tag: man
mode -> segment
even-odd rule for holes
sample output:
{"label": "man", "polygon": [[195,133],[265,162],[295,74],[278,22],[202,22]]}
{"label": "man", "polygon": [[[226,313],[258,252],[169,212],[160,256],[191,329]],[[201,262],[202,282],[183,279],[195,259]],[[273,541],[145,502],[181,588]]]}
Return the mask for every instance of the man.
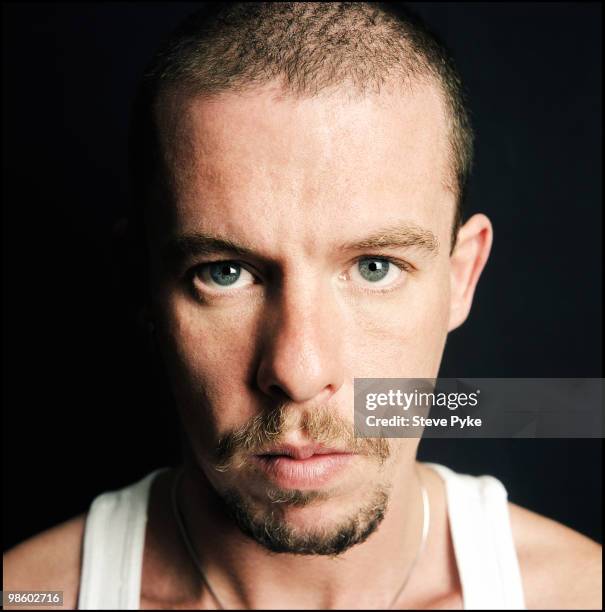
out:
{"label": "man", "polygon": [[418,439],[355,439],[352,420],[353,378],[436,377],[448,332],[464,323],[492,242],[492,227],[485,215],[475,215],[462,224],[460,209],[472,157],[472,135],[457,73],[441,47],[416,20],[401,9],[374,4],[279,3],[212,6],[187,21],[164,46],[147,73],[135,116],[133,159],[134,203],[130,234],[144,238],[149,277],[145,314],[170,377],[182,426],[183,468],[155,472],[124,491],[100,496],[88,512],[20,544],[6,554],[4,590],[63,590],[66,608],[449,608],[600,608],[601,547],[554,521],[507,503],[503,486],[491,477],[473,478],[415,461]]}

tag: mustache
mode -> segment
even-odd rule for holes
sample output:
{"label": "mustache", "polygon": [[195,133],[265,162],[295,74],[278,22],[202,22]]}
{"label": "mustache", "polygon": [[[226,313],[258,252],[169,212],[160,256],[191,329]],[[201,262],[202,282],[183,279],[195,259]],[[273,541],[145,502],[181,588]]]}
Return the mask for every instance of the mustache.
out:
{"label": "mustache", "polygon": [[332,409],[322,407],[306,410],[302,412],[283,403],[273,410],[260,413],[241,426],[229,432],[220,438],[214,450],[215,470],[223,472],[244,466],[249,455],[261,454],[271,446],[281,442],[287,433],[294,430],[299,430],[305,433],[311,443],[335,446],[344,452],[350,452],[366,455],[375,459],[382,465],[390,455],[390,447],[387,439],[356,437],[357,430],[354,425],[341,417]]}

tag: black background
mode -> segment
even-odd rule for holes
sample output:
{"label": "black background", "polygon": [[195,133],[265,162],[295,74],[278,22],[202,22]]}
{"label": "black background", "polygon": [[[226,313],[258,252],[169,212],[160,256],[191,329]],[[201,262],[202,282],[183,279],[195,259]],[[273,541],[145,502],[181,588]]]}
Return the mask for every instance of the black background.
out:
{"label": "black background", "polygon": [[[3,3],[3,203],[3,266],[4,548],[87,509],[95,494],[129,484],[154,468],[176,463],[179,449],[174,409],[140,337],[124,314],[126,308],[115,286],[110,244],[111,225],[125,211],[127,199],[127,127],[135,83],[160,40],[196,3],[146,3],[66,4]],[[456,377],[601,377],[601,5],[597,3],[410,3],[450,45],[470,94],[477,139],[477,159],[467,212],[485,211],[495,227],[494,248],[477,293],[469,321],[448,338],[441,375]],[[421,445],[420,458],[443,463],[463,472],[494,474],[505,482],[511,500],[560,521],[601,541],[601,440],[524,440],[425,440]]]}

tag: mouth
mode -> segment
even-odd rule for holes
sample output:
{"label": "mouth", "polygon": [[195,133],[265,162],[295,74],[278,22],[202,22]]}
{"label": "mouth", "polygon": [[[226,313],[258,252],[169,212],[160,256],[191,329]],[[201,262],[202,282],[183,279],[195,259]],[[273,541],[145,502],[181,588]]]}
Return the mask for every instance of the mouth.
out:
{"label": "mouth", "polygon": [[252,456],[251,460],[274,484],[282,488],[295,488],[301,490],[320,487],[329,483],[354,460],[357,454],[340,449],[330,448],[319,445],[308,445],[306,446],[281,446],[273,448]]}

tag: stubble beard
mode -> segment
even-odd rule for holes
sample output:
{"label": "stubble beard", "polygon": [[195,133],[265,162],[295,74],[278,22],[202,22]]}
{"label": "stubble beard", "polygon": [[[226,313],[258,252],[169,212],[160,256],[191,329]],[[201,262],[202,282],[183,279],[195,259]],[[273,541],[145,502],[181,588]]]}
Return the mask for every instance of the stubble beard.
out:
{"label": "stubble beard", "polygon": [[322,492],[291,490],[280,492],[283,501],[273,501],[269,509],[257,509],[235,489],[230,489],[220,495],[227,513],[243,533],[270,551],[276,553],[286,553],[302,555],[313,555],[336,556],[363,542],[376,531],[385,516],[389,499],[389,488],[380,484],[373,491],[368,502],[360,507],[350,516],[329,527],[303,529],[292,526],[288,521],[284,511],[286,506],[303,507],[313,503],[322,503],[326,497]]}

